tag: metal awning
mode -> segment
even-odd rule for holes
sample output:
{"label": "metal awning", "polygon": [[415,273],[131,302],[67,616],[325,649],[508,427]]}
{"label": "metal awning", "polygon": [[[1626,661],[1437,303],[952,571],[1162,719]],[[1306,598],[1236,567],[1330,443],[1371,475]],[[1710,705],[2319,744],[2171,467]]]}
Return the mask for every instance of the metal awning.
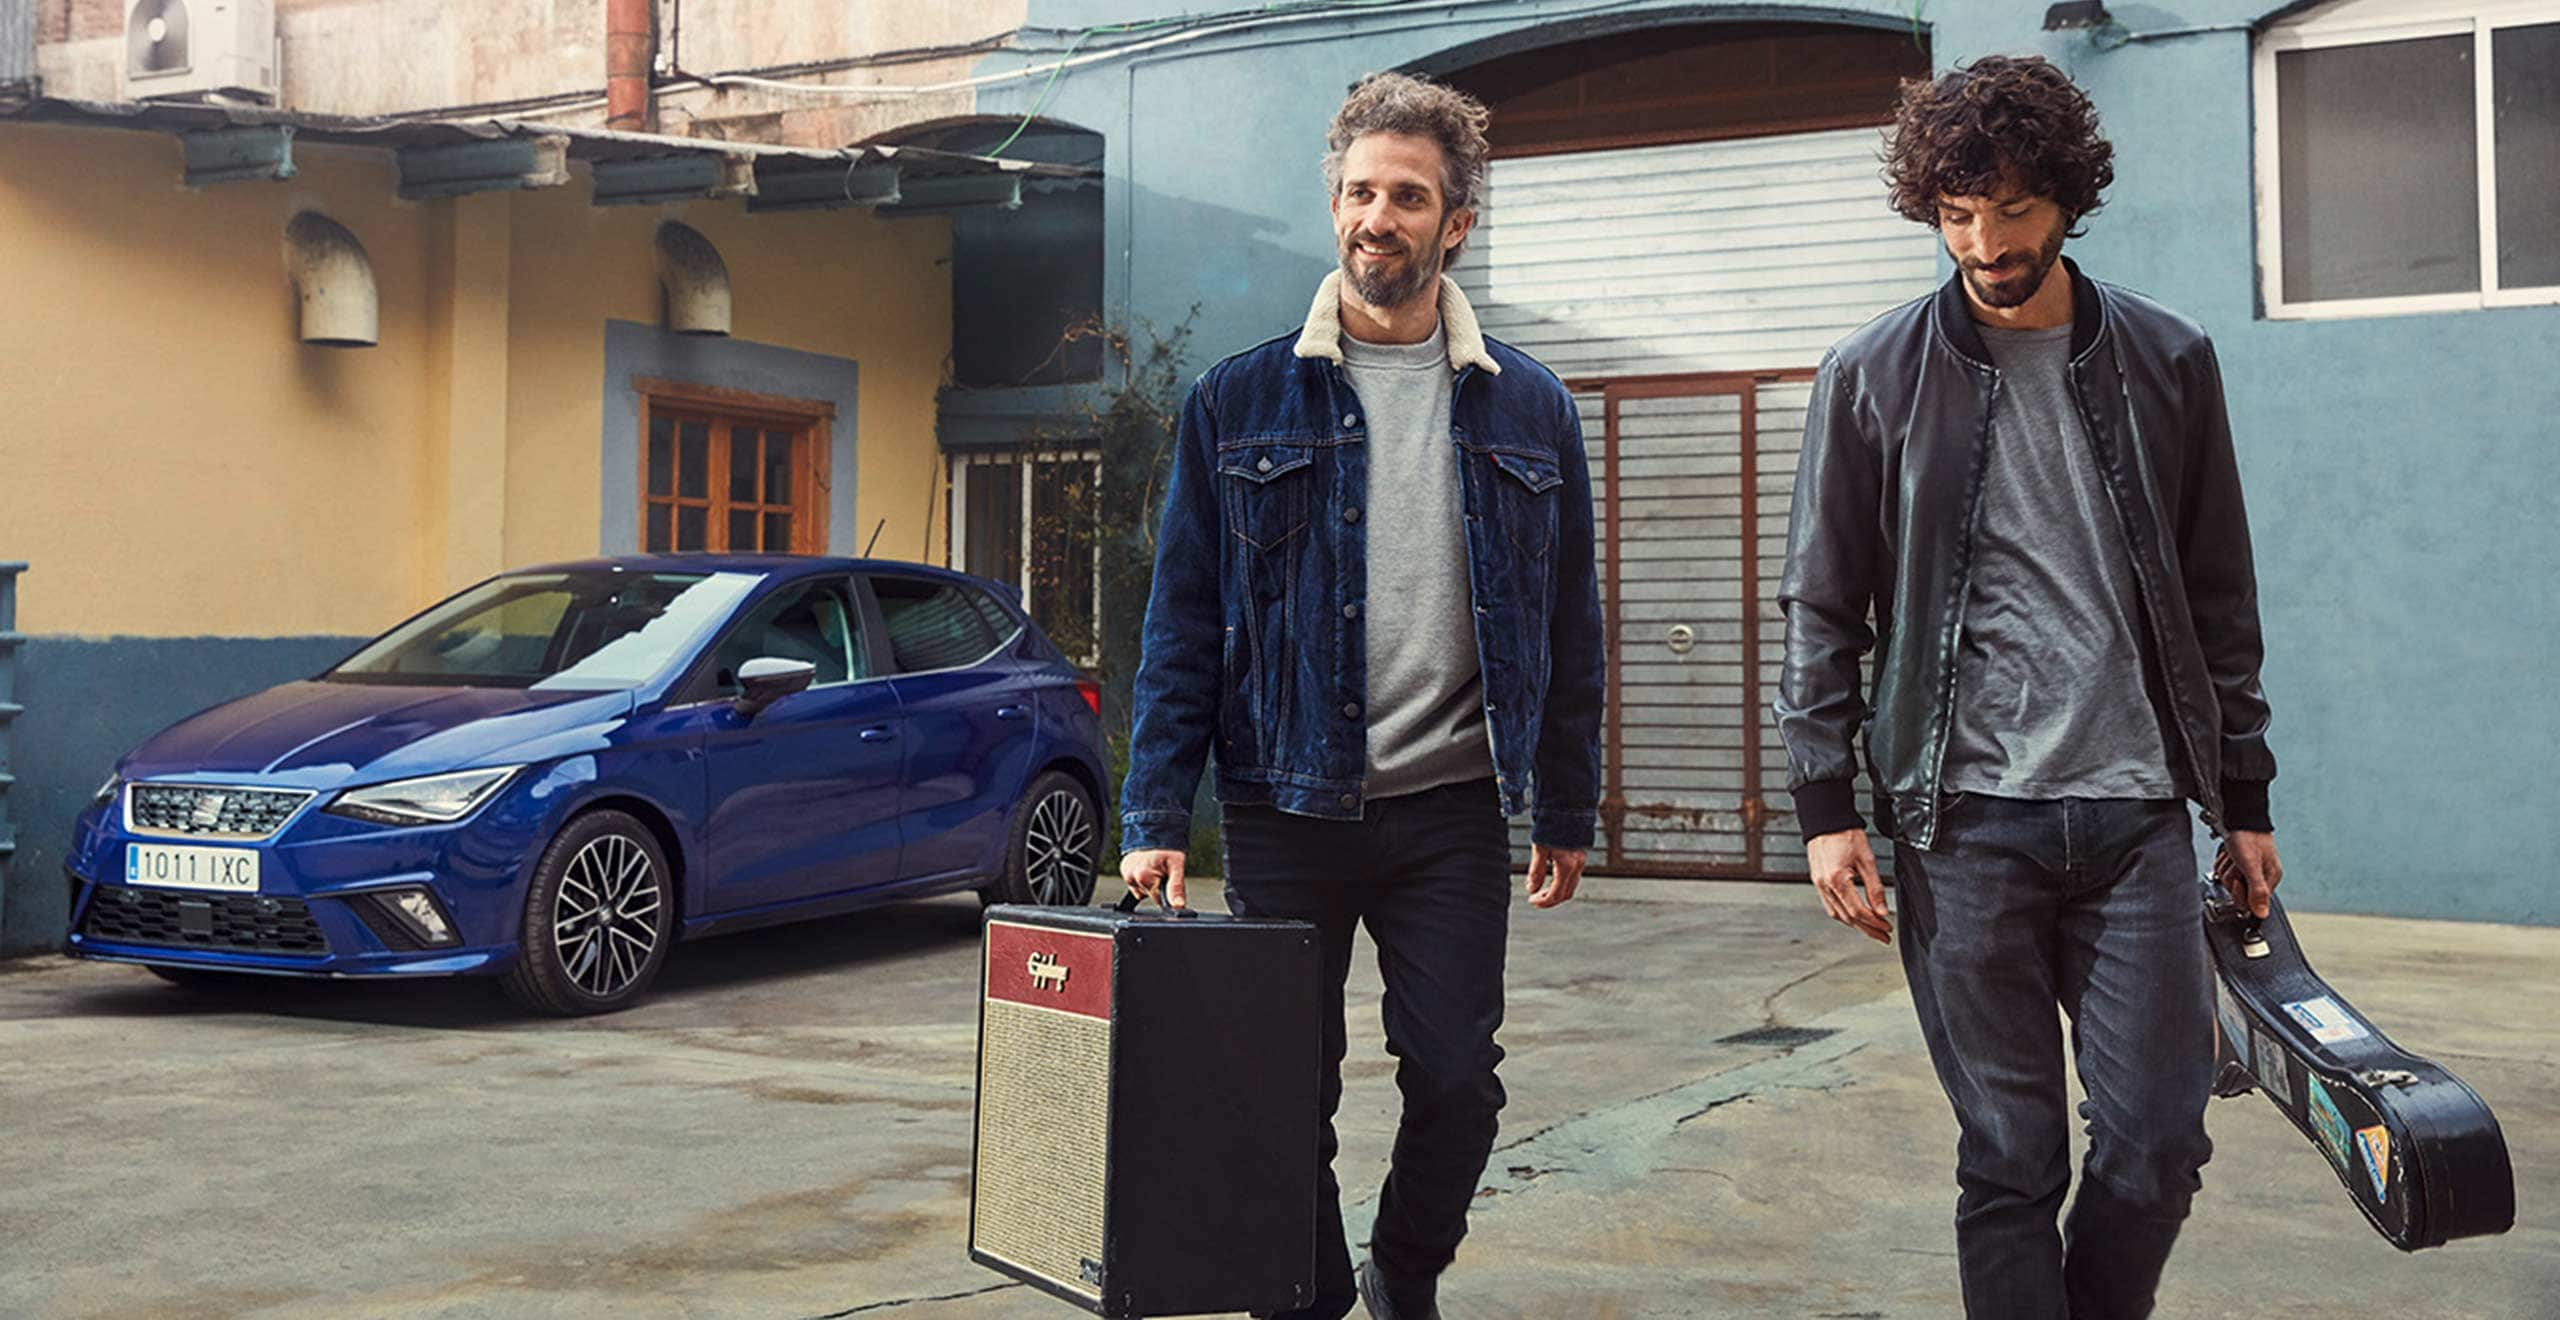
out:
{"label": "metal awning", "polygon": [[294,145],[313,142],[391,151],[397,160],[399,194],[409,199],[565,185],[574,177],[568,162],[586,163],[596,205],[648,204],[697,198],[743,197],[752,211],[864,207],[889,215],[937,214],[970,207],[1018,208],[1025,192],[1095,185],[1099,170],[911,147],[878,146],[814,149],[566,126],[519,118],[458,122],[317,115],[262,107],[174,103],[113,103],[43,98],[0,107],[0,121],[157,131],[180,139],[188,186],[289,179],[295,176]]}

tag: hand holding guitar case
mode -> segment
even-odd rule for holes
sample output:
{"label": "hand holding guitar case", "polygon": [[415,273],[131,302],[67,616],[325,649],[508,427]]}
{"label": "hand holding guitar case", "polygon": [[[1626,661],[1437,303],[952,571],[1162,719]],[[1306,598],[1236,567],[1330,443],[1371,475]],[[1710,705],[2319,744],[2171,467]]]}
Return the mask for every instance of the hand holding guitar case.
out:
{"label": "hand holding guitar case", "polygon": [[2496,1118],[2475,1091],[2443,1067],[2397,1047],[2311,970],[2277,899],[2263,921],[2251,918],[2208,876],[2204,882],[2205,926],[2215,966],[2219,1050],[2217,1094],[2230,1097],[2258,1088],[2324,1153],[2357,1205],[2382,1235],[2405,1252],[2436,1246],[2457,1238],[2503,1233],[2514,1223],[2514,1187],[2509,1154]]}

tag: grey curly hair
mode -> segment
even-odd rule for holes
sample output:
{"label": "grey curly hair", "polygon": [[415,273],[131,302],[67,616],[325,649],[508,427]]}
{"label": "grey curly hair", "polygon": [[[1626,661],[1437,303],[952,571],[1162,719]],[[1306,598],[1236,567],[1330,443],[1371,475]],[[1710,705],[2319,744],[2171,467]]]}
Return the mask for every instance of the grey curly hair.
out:
{"label": "grey curly hair", "polygon": [[[1489,147],[1485,133],[1491,114],[1474,96],[1419,77],[1392,72],[1367,75],[1351,90],[1330,125],[1322,168],[1329,195],[1340,191],[1345,154],[1357,138],[1378,132],[1430,138],[1440,147],[1443,160],[1443,201],[1447,210],[1479,209],[1486,186]],[[1463,242],[1445,258],[1453,264],[1465,247]]]}

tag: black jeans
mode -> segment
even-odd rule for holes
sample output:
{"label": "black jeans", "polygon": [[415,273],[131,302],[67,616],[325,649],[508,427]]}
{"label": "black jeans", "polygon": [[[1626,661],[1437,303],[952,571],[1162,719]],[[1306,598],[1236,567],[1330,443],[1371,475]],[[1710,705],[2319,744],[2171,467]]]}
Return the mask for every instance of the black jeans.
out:
{"label": "black jeans", "polygon": [[1331,820],[1290,815],[1265,805],[1224,808],[1225,893],[1233,912],[1310,921],[1319,929],[1324,967],[1324,1059],[1316,1301],[1286,1320],[1340,1320],[1356,1303],[1333,1163],[1339,1145],[1332,1122],[1342,1095],[1341,1066],[1346,1050],[1344,995],[1356,925],[1365,923],[1376,945],[1384,988],[1382,1019],[1404,1106],[1370,1250],[1391,1277],[1432,1280],[1448,1265],[1466,1229],[1465,1218],[1495,1138],[1505,1093],[1496,1075],[1510,886],[1509,834],[1491,778],[1368,803],[1363,820]]}
{"label": "black jeans", "polygon": [[[1959,1118],[1957,1240],[1967,1315],[2012,1320],[2149,1316],[2157,1284],[2211,1150],[2203,1124],[2214,1060],[2212,995],[2188,816],[2183,802],[2131,800],[2024,801],[1965,794],[1944,816],[1936,848],[1895,851],[1902,910],[1902,960],[1934,1065]],[[2067,1089],[2056,1005],[2069,1015],[2090,1140],[2079,1191],[2061,1236],[2054,1221],[2069,1185]]]}

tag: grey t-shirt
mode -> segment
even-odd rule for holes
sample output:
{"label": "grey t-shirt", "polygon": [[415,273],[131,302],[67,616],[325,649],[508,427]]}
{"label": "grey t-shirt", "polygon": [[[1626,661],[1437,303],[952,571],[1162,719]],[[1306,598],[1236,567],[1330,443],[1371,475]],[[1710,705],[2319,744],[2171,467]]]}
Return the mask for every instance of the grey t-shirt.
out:
{"label": "grey t-shirt", "polygon": [[2176,797],[2161,726],[2144,687],[2137,588],[2118,513],[2106,490],[2068,379],[2071,326],[2025,331],[1978,326],[1999,376],[1969,590],[1957,659],[1956,707],[1942,782],[1946,790],[2022,799]]}
{"label": "grey t-shirt", "polygon": [[1366,416],[1368,485],[1366,606],[1362,613],[1367,653],[1365,794],[1374,798],[1394,797],[1493,775],[1473,617],[1459,472],[1452,441],[1451,398],[1454,379],[1442,331],[1425,341],[1409,345],[1377,345],[1344,336],[1344,366]]}

